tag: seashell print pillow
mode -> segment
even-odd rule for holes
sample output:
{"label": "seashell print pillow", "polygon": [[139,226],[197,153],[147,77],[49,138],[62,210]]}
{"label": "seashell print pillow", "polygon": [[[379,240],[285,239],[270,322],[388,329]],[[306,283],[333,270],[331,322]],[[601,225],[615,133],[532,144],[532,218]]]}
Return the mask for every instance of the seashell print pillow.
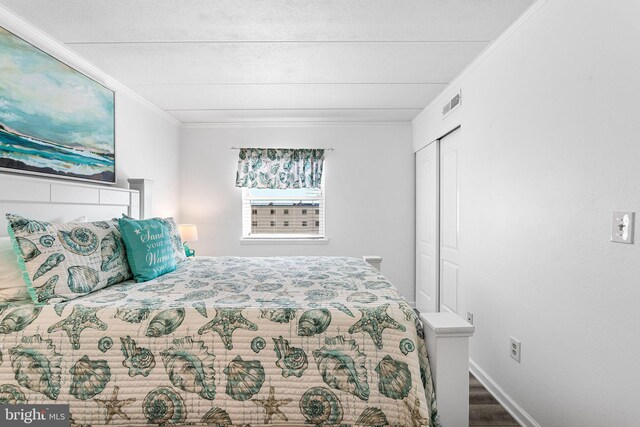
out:
{"label": "seashell print pillow", "polygon": [[106,221],[58,224],[32,220],[13,214],[7,214],[8,228],[29,294],[36,304],[55,303],[71,300],[94,291],[130,279],[131,275],[126,256],[125,247],[117,223],[113,221]]}

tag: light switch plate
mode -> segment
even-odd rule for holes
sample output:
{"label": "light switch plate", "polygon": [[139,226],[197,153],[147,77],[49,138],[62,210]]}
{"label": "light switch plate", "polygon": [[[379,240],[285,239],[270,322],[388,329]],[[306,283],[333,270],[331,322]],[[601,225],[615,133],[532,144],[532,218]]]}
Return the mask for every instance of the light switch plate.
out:
{"label": "light switch plate", "polygon": [[613,211],[612,218],[611,241],[620,243],[633,244],[634,224],[635,212],[617,211]]}

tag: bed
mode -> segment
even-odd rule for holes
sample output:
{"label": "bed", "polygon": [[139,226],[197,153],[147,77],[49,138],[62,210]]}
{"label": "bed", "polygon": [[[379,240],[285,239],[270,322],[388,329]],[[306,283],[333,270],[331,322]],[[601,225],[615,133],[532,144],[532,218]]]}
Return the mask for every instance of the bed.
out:
{"label": "bed", "polygon": [[[432,426],[465,425],[468,395],[467,358],[469,329],[457,320],[436,315],[417,315],[388,280],[373,267],[360,259],[337,257],[295,257],[277,258],[195,257],[181,264],[177,270],[146,283],[123,282],[67,302],[38,307],[30,303],[0,303],[0,403],[69,403],[72,425],[361,425]],[[93,186],[58,184],[47,180],[0,177],[0,213],[11,211],[33,216],[46,208],[48,219],[65,221],[83,214],[93,220],[124,214],[136,217],[142,204],[138,192]]]}
{"label": "bed", "polygon": [[176,271],[142,284],[127,281],[65,303],[41,307],[30,304],[4,307],[0,327],[4,363],[0,364],[0,392],[5,399],[31,403],[69,402],[74,423],[93,426],[167,424],[263,425],[288,422],[301,425],[436,425],[437,413],[429,366],[417,315],[389,282],[366,262],[351,258],[316,257],[257,258],[199,257],[183,262]]}

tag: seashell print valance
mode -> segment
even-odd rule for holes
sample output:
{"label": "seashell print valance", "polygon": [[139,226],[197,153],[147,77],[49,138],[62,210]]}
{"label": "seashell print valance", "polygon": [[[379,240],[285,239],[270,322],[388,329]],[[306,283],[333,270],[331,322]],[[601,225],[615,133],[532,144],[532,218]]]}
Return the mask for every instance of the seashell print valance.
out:
{"label": "seashell print valance", "polygon": [[322,179],[324,158],[324,149],[274,149],[252,148],[241,148],[239,152],[238,167],[236,177],[236,187],[276,189],[320,188]]}

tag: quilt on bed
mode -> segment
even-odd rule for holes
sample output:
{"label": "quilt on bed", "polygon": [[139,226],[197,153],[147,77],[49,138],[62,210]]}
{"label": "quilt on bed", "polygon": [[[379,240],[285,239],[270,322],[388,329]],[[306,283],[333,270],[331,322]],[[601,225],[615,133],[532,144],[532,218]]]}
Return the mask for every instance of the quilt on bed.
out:
{"label": "quilt on bed", "polygon": [[372,267],[359,259],[330,257],[247,258],[224,257],[216,258],[200,257],[183,262],[176,271],[146,283],[125,282],[68,302],[44,307],[6,304],[0,307],[0,403],[69,403],[73,425],[225,425],[252,426],[289,423],[302,425],[431,426],[438,424],[432,380],[418,317],[392,285]]}

